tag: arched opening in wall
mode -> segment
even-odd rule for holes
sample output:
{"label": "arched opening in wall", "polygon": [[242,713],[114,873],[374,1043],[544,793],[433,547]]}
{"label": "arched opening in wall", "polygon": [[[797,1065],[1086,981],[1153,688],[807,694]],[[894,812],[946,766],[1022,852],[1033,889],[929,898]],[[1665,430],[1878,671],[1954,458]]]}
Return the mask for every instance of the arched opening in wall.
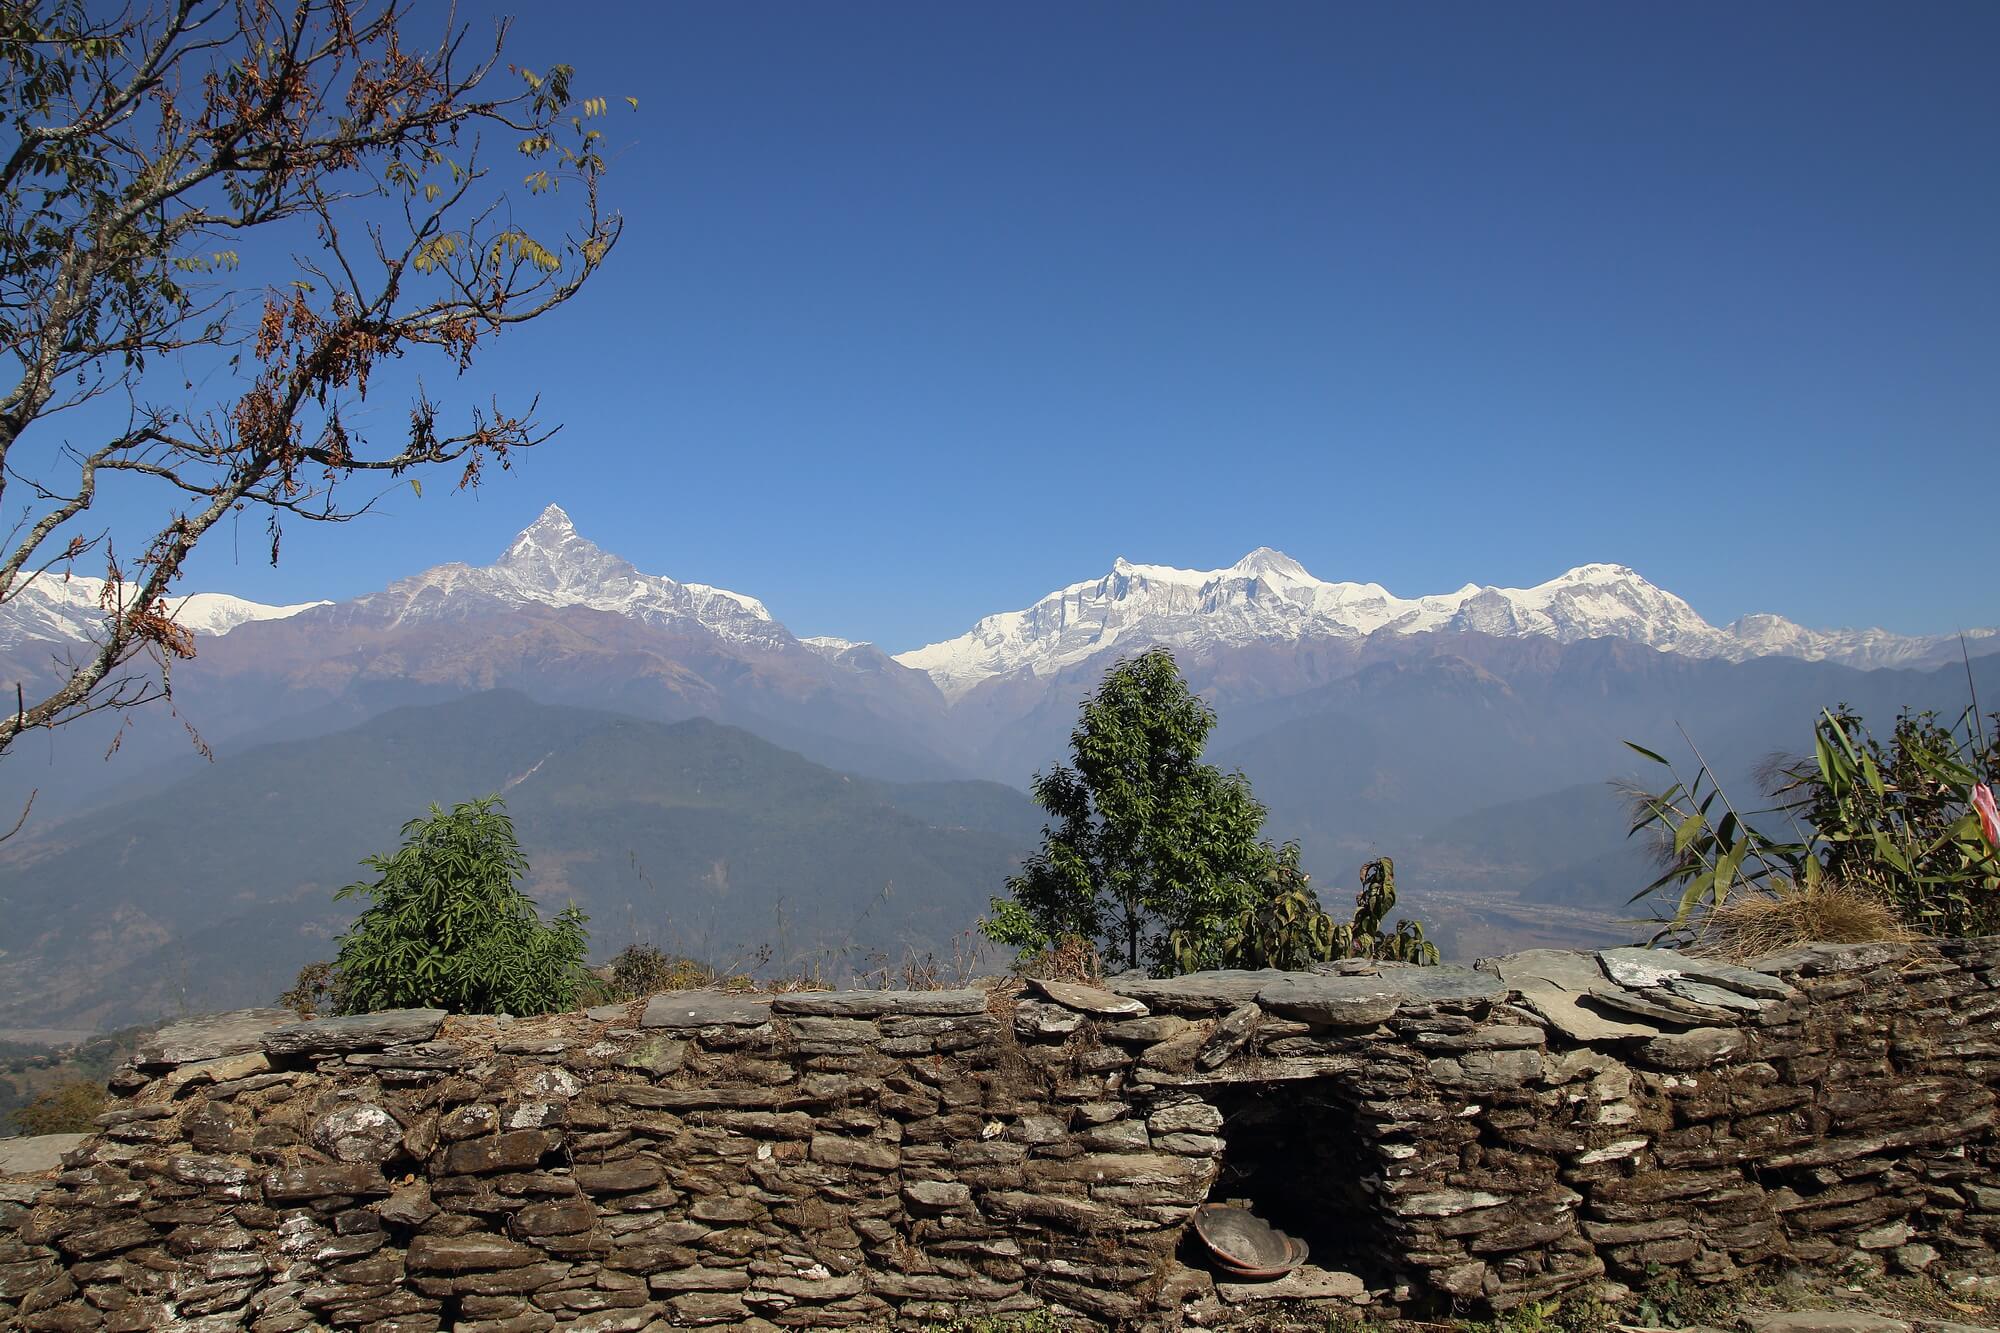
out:
{"label": "arched opening in wall", "polygon": [[[1347,1273],[1360,1278],[1370,1289],[1392,1285],[1387,1243],[1378,1222],[1378,1205],[1361,1183],[1376,1156],[1359,1131],[1360,1115],[1352,1091],[1335,1078],[1232,1083],[1203,1089],[1205,1097],[1222,1115],[1220,1168],[1207,1202],[1240,1206],[1307,1245],[1309,1252],[1302,1274]],[[1195,1257],[1205,1259],[1207,1251],[1198,1237],[1189,1235]],[[1220,1266],[1213,1263],[1219,1281],[1239,1281]]]}

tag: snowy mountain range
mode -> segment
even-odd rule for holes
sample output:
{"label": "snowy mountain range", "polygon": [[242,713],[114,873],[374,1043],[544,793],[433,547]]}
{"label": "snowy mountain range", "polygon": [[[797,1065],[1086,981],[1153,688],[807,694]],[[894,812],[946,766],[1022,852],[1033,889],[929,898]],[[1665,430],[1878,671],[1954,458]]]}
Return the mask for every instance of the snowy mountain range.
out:
{"label": "snowy mountain range", "polygon": [[[1585,564],[1529,589],[1466,585],[1455,592],[1404,599],[1378,584],[1321,581],[1284,553],[1260,547],[1226,569],[1200,571],[1117,560],[1109,574],[1052,592],[1025,610],[988,615],[963,636],[897,655],[896,661],[928,673],[950,699],[958,699],[985,681],[1023,671],[1045,677],[1104,653],[1158,643],[1194,651],[1253,643],[1466,631],[1501,637],[1548,637],[1564,643],[1603,638],[1620,639],[1688,656],[1739,661],[1755,656],[1781,655],[1866,668],[1933,664],[1957,653],[1957,635],[1900,636],[1879,629],[1816,631],[1774,615],[1752,615],[1717,629],[1683,600],[1620,564]],[[1995,629],[1968,630],[1968,640],[1992,640]]]}
{"label": "snowy mountain range", "polygon": [[[947,701],[958,701],[987,681],[1009,677],[1049,678],[1096,658],[1159,644],[1197,653],[1235,647],[1463,631],[1504,638],[1618,639],[1689,657],[1728,660],[1782,656],[1864,668],[1936,665],[1958,654],[1958,635],[1902,636],[1877,629],[1816,631],[1770,613],[1751,615],[1717,628],[1684,601],[1622,564],[1584,564],[1528,589],[1468,584],[1452,592],[1403,599],[1376,583],[1321,580],[1283,552],[1261,547],[1225,569],[1201,571],[1118,559],[1108,573],[1051,592],[1028,608],[985,616],[962,636],[895,655],[892,661],[929,677]],[[553,503],[490,565],[444,564],[348,602],[267,606],[224,594],[196,593],[175,601],[175,616],[200,635],[222,635],[242,624],[314,613],[314,624],[389,629],[450,623],[531,606],[600,610],[661,630],[696,633],[745,650],[810,655],[833,665],[881,672],[884,656],[868,644],[831,636],[797,639],[754,596],[642,572],[581,536],[567,514]],[[101,620],[99,579],[43,577],[0,610],[0,649],[16,649],[32,640],[83,641]],[[1996,629],[1966,631],[1974,648],[1995,647]]]}
{"label": "snowy mountain range", "polygon": [[[105,581],[91,576],[43,573],[0,609],[0,650],[13,649],[35,640],[61,644],[90,642],[106,617],[102,603]],[[250,621],[285,618],[330,603],[319,601],[282,606],[265,605],[222,593],[194,593],[167,599],[171,616],[198,636],[218,636]]]}

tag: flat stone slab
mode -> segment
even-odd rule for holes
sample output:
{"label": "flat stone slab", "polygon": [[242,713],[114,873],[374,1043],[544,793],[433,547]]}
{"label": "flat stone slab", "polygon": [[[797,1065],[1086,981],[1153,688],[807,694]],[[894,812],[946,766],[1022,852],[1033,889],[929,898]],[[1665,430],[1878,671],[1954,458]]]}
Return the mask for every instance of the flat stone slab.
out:
{"label": "flat stone slab", "polygon": [[1664,990],[1690,1002],[1715,1008],[1753,1013],[1760,1011],[1770,1002],[1796,998],[1798,992],[1780,979],[1724,963],[1692,958],[1664,949],[1619,948],[1600,951],[1597,956],[1606,976],[1620,986],[1639,991]]}
{"label": "flat stone slab", "polygon": [[1505,988],[1519,994],[1524,1004],[1549,1023],[1553,1029],[1574,1042],[1585,1043],[1657,1036],[1660,1028],[1605,1014],[1600,1008],[1583,1003],[1584,998],[1605,985],[1604,971],[1589,955],[1540,948],[1489,960],[1483,965],[1497,975]]}
{"label": "flat stone slab", "polygon": [[447,1015],[442,1009],[401,1009],[296,1023],[270,1031],[263,1037],[263,1049],[269,1054],[282,1056],[302,1054],[341,1053],[378,1049],[395,1044],[426,1042],[435,1037]]}
{"label": "flat stone slab", "polygon": [[1136,999],[1156,1010],[1204,1013],[1232,1010],[1257,999],[1259,991],[1283,978],[1301,975],[1276,969],[1257,970],[1216,970],[1166,978],[1123,976],[1108,979],[1106,988],[1116,994]]}
{"label": "flat stone slab", "polygon": [[33,1136],[0,1138],[0,1176],[16,1176],[37,1175],[60,1169],[62,1157],[89,1139],[92,1135],[83,1133],[70,1133]]}
{"label": "flat stone slab", "polygon": [[1709,1007],[1683,998],[1664,988],[1641,992],[1612,985],[1605,985],[1592,989],[1590,998],[1604,1008],[1649,1022],[1680,1027],[1733,1026],[1740,1016],[1734,1011]]}
{"label": "flat stone slab", "polygon": [[1909,1333],[1911,1325],[1904,1321],[1866,1312],[1843,1310],[1815,1310],[1749,1316],[1746,1321],[1751,1333]]}
{"label": "flat stone slab", "polygon": [[172,1093],[182,1087],[225,1082],[267,1072],[271,1069],[268,1057],[262,1048],[215,1059],[179,1065],[164,1076],[160,1085]]}
{"label": "flat stone slab", "polygon": [[1912,946],[1894,942],[1870,942],[1851,944],[1816,943],[1751,959],[1754,970],[1767,974],[1798,974],[1811,976],[1852,971],[1870,970],[1908,957]]}
{"label": "flat stone slab", "polygon": [[708,990],[656,994],[648,1000],[640,1022],[643,1028],[694,1029],[709,1027],[756,1027],[768,1022],[772,1011],[772,998],[764,995]]}
{"label": "flat stone slab", "polygon": [[1284,973],[1260,990],[1255,998],[1263,1006],[1288,1017],[1339,1026],[1365,1026],[1384,1021],[1403,1006],[1497,999],[1502,993],[1501,981],[1491,974],[1459,969],[1424,968],[1392,971],[1378,976],[1324,976],[1307,973]]}
{"label": "flat stone slab", "polygon": [[1073,1011],[1107,1017],[1147,1017],[1150,1012],[1141,1000],[1094,986],[1053,980],[1031,979],[1029,985],[1046,998]]}
{"label": "flat stone slab", "polygon": [[1337,1300],[1356,1301],[1367,1297],[1367,1286],[1363,1279],[1354,1274],[1305,1266],[1275,1280],[1258,1282],[1242,1282],[1216,1281],[1216,1295],[1225,1303],[1238,1304],[1268,1300]]}
{"label": "flat stone slab", "polygon": [[255,1008],[180,1020],[163,1027],[140,1044],[131,1059],[136,1068],[153,1069],[203,1061],[260,1050],[265,1036],[275,1029],[299,1024],[298,1013],[286,1008]]}
{"label": "flat stone slab", "polygon": [[932,991],[854,990],[819,992],[798,992],[771,997],[771,1011],[782,1014],[853,1017],[876,1017],[892,1015],[935,1016],[968,1016],[986,1012],[988,992],[977,988]]}

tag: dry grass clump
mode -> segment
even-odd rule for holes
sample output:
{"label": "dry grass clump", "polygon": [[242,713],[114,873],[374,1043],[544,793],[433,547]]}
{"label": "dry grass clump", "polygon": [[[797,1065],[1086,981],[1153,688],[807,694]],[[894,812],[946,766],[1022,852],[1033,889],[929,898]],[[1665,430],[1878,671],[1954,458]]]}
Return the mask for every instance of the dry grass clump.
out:
{"label": "dry grass clump", "polygon": [[1868,889],[1840,881],[1804,886],[1787,882],[1770,891],[1736,895],[1707,914],[1695,952],[1740,961],[1813,943],[1912,942],[1923,937],[1900,920],[1892,906]]}
{"label": "dry grass clump", "polygon": [[1103,960],[1093,944],[1080,936],[1067,935],[1036,953],[1024,957],[1017,962],[1013,972],[1019,977],[1097,985],[1101,984],[1104,974]]}

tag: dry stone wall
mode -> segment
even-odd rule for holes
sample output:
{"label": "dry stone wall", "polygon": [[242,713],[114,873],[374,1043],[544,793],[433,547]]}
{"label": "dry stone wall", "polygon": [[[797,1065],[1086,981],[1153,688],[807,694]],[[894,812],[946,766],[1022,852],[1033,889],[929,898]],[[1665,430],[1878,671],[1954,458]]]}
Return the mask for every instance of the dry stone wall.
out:
{"label": "dry stone wall", "polygon": [[[284,1011],[252,1011],[168,1028],[113,1083],[121,1098],[53,1173],[0,1186],[0,1325],[32,1329],[483,1330],[894,1326],[1059,1307],[1110,1325],[1227,1324],[1274,1298],[1329,1300],[1378,1312],[1499,1308],[1584,1287],[1670,1274],[1707,1282],[1773,1263],[1989,1272],[2000,1221],[2000,1145],[1993,1130],[2000,1073],[2000,940],[1926,946],[1816,946],[1738,969],[1660,952],[1526,953],[1460,970],[1335,966],[1324,973],[1224,973],[1079,986],[761,996],[694,991],[545,1020],[451,1018],[430,1010],[301,1023]],[[1312,1262],[1276,1284],[1223,1280],[1202,1262],[1188,1225],[1194,1208],[1238,1198],[1309,1240]]]}

